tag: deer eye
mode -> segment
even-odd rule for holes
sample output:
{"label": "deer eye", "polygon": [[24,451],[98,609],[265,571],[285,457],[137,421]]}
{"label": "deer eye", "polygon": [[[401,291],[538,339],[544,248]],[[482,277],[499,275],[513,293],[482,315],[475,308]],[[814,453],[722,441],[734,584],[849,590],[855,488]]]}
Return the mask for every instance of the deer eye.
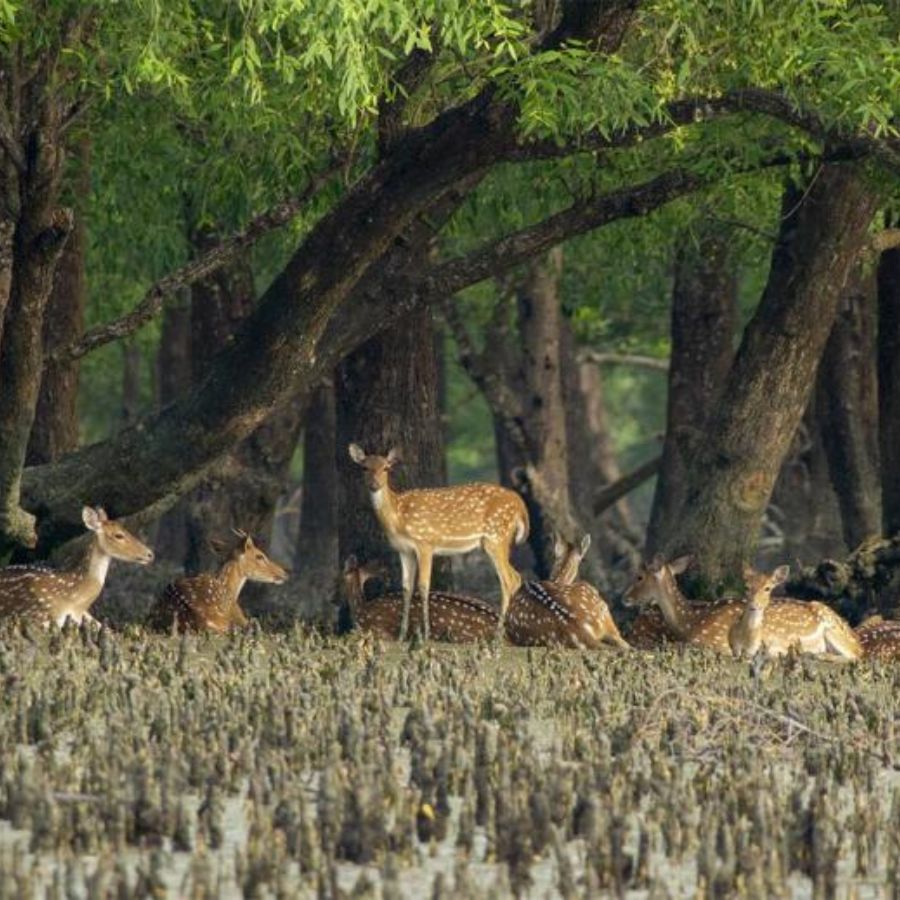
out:
{"label": "deer eye", "polygon": [[264,558],[263,554],[259,553],[257,555],[256,553],[256,558],[258,561],[262,561],[265,559]]}
{"label": "deer eye", "polygon": [[120,532],[116,532],[113,537],[117,540],[123,540],[126,538],[125,537],[124,533]]}

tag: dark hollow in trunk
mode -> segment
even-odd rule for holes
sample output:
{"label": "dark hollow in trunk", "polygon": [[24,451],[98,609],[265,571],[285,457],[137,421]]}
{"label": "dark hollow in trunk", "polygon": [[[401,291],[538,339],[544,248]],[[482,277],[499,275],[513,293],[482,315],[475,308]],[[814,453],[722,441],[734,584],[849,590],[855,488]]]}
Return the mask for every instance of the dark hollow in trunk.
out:
{"label": "dark hollow in trunk", "polygon": [[900,533],[900,249],[890,249],[881,254],[877,272],[878,320],[877,334],[878,402],[879,408],[878,417],[883,526],[885,534],[892,535]]}

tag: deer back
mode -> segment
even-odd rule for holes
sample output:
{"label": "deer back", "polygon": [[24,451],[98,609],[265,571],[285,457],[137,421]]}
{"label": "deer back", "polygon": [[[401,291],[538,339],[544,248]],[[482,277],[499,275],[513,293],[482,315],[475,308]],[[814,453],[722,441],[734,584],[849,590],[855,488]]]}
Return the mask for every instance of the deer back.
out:
{"label": "deer back", "polygon": [[62,621],[71,610],[73,619],[80,620],[81,616],[75,613],[75,608],[88,607],[99,593],[99,589],[85,590],[80,572],[59,571],[41,565],[9,566],[0,571],[0,618],[25,618],[44,623]]}
{"label": "deer back", "polygon": [[229,596],[218,578],[210,573],[178,579],[166,587],[148,617],[148,626],[161,631],[211,631],[217,633],[223,633],[247,625],[247,620],[236,599]]}
{"label": "deer back", "polygon": [[414,541],[441,546],[449,539],[472,549],[486,540],[509,544],[524,540],[528,532],[528,514],[521,497],[513,491],[493,484],[474,483],[442,488],[410,490],[397,495],[396,504],[397,520],[395,527],[400,533]]}
{"label": "deer back", "polygon": [[879,620],[865,622],[856,629],[856,635],[866,658],[889,660],[900,658],[900,622],[892,620]]}
{"label": "deer back", "polygon": [[566,586],[550,581],[524,583],[514,595],[510,603],[505,622],[506,635],[511,642],[521,646],[561,646],[592,649],[598,647],[605,639],[625,645],[612,618],[607,605],[597,590],[582,580]]}

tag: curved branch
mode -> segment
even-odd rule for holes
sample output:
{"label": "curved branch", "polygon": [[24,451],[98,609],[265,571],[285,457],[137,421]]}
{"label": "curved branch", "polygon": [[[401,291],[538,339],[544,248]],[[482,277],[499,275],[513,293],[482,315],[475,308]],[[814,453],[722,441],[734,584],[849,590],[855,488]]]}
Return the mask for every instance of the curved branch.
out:
{"label": "curved branch", "polygon": [[243,228],[154,283],[134,309],[119,318],[88,330],[80,339],[54,353],[51,358],[58,363],[72,362],[106,344],[133,334],[161,312],[165,299],[176,291],[208,276],[229,263],[242,250],[250,246],[268,233],[289,223],[324,185],[341,170],[344,159],[335,159],[327,168],[313,177],[301,193],[256,216]]}
{"label": "curved branch", "polygon": [[583,347],[577,354],[578,361],[599,365],[621,365],[648,369],[665,373],[669,371],[669,364],[668,360],[641,355],[600,352]]}

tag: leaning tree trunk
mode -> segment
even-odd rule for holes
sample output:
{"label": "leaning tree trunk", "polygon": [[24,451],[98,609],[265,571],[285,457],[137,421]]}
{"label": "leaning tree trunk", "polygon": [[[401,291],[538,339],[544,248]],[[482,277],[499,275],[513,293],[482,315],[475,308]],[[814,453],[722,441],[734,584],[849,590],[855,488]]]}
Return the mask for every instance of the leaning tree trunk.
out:
{"label": "leaning tree trunk", "polygon": [[337,478],[336,455],[341,450],[336,445],[336,416],[334,383],[330,380],[321,384],[313,394],[304,423],[303,450],[303,473],[299,530],[296,550],[295,579],[301,586],[299,593],[305,608],[304,612],[321,621],[330,621],[338,573],[339,558],[337,508]]}
{"label": "leaning tree trunk", "polygon": [[892,536],[900,532],[900,249],[890,249],[881,254],[877,272],[878,310],[877,344],[880,470],[883,524],[885,534]]}
{"label": "leaning tree trunk", "polygon": [[[401,489],[442,485],[445,475],[443,433],[438,414],[438,377],[434,348],[434,327],[430,311],[420,309],[368,341],[339,364],[335,377],[337,424],[338,528],[340,560],[352,554],[362,561],[382,561],[390,566],[395,579],[399,581],[399,564],[397,554],[388,543],[373,510],[361,469],[349,458],[348,445],[355,441],[369,453],[385,454],[394,446],[401,451],[403,462],[391,475],[392,486]],[[445,586],[449,575],[448,560],[436,561],[432,587]]]}
{"label": "leaning tree trunk", "polygon": [[28,445],[27,465],[35,465],[51,462],[77,447],[79,438],[77,405],[80,364],[78,360],[56,360],[50,355],[83,334],[87,294],[85,272],[85,256],[87,244],[84,206],[91,190],[90,144],[85,138],[78,147],[78,170],[73,190],[83,207],[76,213],[73,228],[59,261],[47,307],[44,324],[44,342],[45,360],[37,406]]}
{"label": "leaning tree trunk", "polygon": [[692,236],[685,235],[677,252],[672,299],[671,326],[671,354],[668,379],[667,420],[661,468],[656,485],[646,539],[647,554],[656,553],[676,538],[688,489],[688,468],[702,438],[707,419],[714,408],[734,355],[733,345],[737,314],[737,280],[727,233],[709,228],[695,244]]}
{"label": "leaning tree trunk", "polygon": [[757,311],[747,327],[716,409],[706,428],[690,472],[682,525],[667,547],[669,553],[691,552],[705,580],[717,582],[725,576],[740,578],[744,564],[750,560],[774,482],[806,406],[821,355],[833,324],[846,281],[862,250],[878,199],[848,166],[824,165],[802,198],[793,189],[785,193],[781,230],[773,255],[768,282]]}
{"label": "leaning tree trunk", "polygon": [[877,452],[876,300],[874,283],[859,273],[847,292],[824,351],[818,375],[816,392],[819,424],[832,482],[839,501],[844,539],[848,550],[853,550],[866,539],[880,534],[882,517]]}

